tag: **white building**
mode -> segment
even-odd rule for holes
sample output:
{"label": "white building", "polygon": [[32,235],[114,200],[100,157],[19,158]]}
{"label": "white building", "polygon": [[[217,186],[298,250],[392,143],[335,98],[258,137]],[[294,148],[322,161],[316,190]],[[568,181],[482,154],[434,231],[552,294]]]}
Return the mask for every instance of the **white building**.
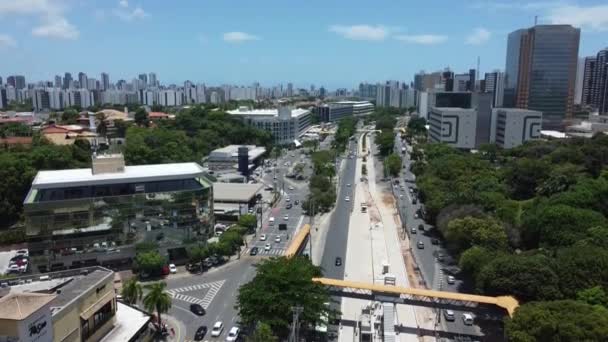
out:
{"label": "white building", "polygon": [[505,80],[504,76],[504,72],[496,71],[485,74],[485,87],[484,92],[491,92],[494,94],[493,105],[494,108],[502,107],[503,103],[504,93],[504,84]]}
{"label": "white building", "polygon": [[196,87],[196,103],[205,103],[207,102],[206,97],[206,88],[204,84],[197,84]]}
{"label": "white building", "polygon": [[491,141],[493,141],[499,146],[506,149],[512,148],[521,145],[526,141],[541,138],[542,113],[538,111],[514,108],[495,108],[493,112]]}
{"label": "white building", "polygon": [[247,107],[241,107],[236,110],[227,111],[229,114],[238,116],[243,118],[244,122],[254,127],[268,131],[272,134],[276,144],[284,145],[293,143],[308,130],[311,122],[311,112],[307,109],[292,109],[286,106],[281,106],[277,109],[250,109]]}
{"label": "white building", "polygon": [[162,90],[158,92],[158,104],[162,106],[178,106],[182,105],[182,99],[183,93],[182,91],[169,89],[170,90]]}
{"label": "white building", "polygon": [[471,149],[475,148],[476,140],[476,130],[477,112],[473,109],[469,109],[449,107],[432,107],[429,113],[428,123],[430,127],[429,132],[429,137],[432,141],[446,144],[455,148],[464,149]]}

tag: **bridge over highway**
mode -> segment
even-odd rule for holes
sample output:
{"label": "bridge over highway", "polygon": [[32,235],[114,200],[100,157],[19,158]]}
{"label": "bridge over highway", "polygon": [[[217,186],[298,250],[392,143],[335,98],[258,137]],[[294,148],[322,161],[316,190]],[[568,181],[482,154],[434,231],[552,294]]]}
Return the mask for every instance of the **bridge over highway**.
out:
{"label": "bridge over highway", "polygon": [[[482,311],[499,309],[504,310],[511,316],[519,305],[518,301],[512,296],[485,296],[452,292],[421,289],[379,284],[374,284],[327,278],[312,278],[313,282],[321,284],[329,288],[331,295],[373,300],[383,302],[390,302],[401,304],[428,306],[438,308],[459,309],[466,308],[474,311],[478,310]],[[305,224],[295,235],[285,254],[286,258],[291,258],[302,253],[310,236],[310,225]]]}

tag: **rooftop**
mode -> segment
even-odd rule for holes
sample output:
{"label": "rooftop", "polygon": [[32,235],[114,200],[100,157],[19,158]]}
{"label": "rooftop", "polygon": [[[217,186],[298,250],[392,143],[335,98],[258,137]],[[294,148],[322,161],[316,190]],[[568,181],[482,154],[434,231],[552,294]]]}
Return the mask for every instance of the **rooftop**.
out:
{"label": "rooftop", "polygon": [[266,152],[265,147],[260,147],[253,145],[229,145],[224,147],[216,149],[211,152],[209,156],[210,159],[219,158],[227,158],[225,157],[236,158],[238,155],[238,147],[246,147],[250,150],[248,152],[249,160],[253,160],[258,158]]}
{"label": "rooftop", "polygon": [[40,189],[51,188],[61,188],[67,185],[71,186],[113,184],[128,182],[157,181],[190,178],[202,176],[204,170],[197,163],[191,162],[189,163],[178,163],[126,166],[123,172],[109,173],[93,174],[91,168],[44,171],[39,171],[32,183],[32,188]]}
{"label": "rooftop", "polygon": [[437,110],[443,112],[454,112],[452,113],[461,112],[476,112],[476,110],[471,108],[451,107],[432,107],[433,110]]}
{"label": "rooftop", "polygon": [[128,305],[117,301],[116,319],[116,323],[113,329],[101,339],[101,342],[130,341],[131,338],[150,321],[151,316],[146,313]]}
{"label": "rooftop", "polygon": [[1,298],[0,299],[0,320],[21,320],[25,319],[45,305],[54,300],[56,296],[51,294],[25,293],[12,293]]}
{"label": "rooftop", "polygon": [[[240,109],[226,111],[228,114],[237,115],[263,116],[278,116],[278,108],[264,109],[258,109],[238,108]],[[291,110],[291,117],[294,118],[309,113],[310,111],[306,109],[296,108]]]}
{"label": "rooftop", "polygon": [[246,202],[250,200],[262,188],[262,184],[254,184],[232,183],[213,183],[213,196],[215,202]]}

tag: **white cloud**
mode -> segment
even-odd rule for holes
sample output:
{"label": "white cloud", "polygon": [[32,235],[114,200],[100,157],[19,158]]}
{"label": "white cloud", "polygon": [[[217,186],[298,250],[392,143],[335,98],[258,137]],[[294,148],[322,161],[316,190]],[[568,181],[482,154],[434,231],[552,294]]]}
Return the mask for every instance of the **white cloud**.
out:
{"label": "white cloud", "polygon": [[120,0],[119,2],[119,6],[125,8],[127,8],[129,5],[127,0]]}
{"label": "white cloud", "polygon": [[447,41],[448,37],[444,35],[426,34],[420,35],[399,35],[395,36],[395,39],[404,42],[424,45],[433,45],[442,43]]}
{"label": "white cloud", "polygon": [[257,40],[261,39],[259,37],[248,33],[236,31],[232,32],[228,32],[223,34],[223,40],[227,42],[236,43],[240,43],[240,42]]}
{"label": "white cloud", "polygon": [[466,44],[473,45],[479,45],[484,43],[489,40],[491,36],[491,32],[484,28],[479,27],[481,28],[476,28],[471,34],[467,36],[466,40]]}
{"label": "white cloud", "polygon": [[72,25],[68,21],[63,18],[57,17],[59,18],[51,18],[45,23],[40,26],[36,27],[32,30],[32,35],[39,37],[73,40],[79,38],[79,31]]}
{"label": "white cloud", "polygon": [[595,6],[584,7],[578,6],[560,6],[550,9],[548,13],[548,18],[551,23],[556,24],[570,24],[574,26],[593,31],[608,31],[608,5],[599,5]]}
{"label": "white cloud", "polygon": [[16,41],[10,36],[6,34],[0,34],[0,49],[5,48],[11,47],[15,47],[16,45]]}
{"label": "white cloud", "polygon": [[114,15],[124,21],[129,22],[136,20],[145,18],[149,16],[149,14],[143,10],[144,9],[138,6],[133,9],[125,8],[118,8],[113,11]]}
{"label": "white cloud", "polygon": [[79,35],[78,29],[68,21],[64,15],[64,11],[66,10],[64,1],[50,0],[0,0],[0,17],[7,16],[37,16],[40,22],[37,27],[36,25],[31,31],[34,36],[41,37],[61,39],[76,39]]}
{"label": "white cloud", "polygon": [[372,25],[354,25],[350,26],[338,25],[333,25],[329,27],[329,31],[340,35],[347,39],[355,40],[378,41],[382,41],[387,37],[389,33],[389,29],[383,26],[379,25],[374,26]]}

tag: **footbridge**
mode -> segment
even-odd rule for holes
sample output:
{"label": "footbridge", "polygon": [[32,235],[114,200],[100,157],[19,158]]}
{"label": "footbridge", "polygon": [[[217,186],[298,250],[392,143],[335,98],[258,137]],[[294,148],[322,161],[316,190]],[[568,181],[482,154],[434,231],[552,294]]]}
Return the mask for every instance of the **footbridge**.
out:
{"label": "footbridge", "polygon": [[[327,278],[312,278],[313,282],[326,286],[332,295],[339,296],[373,300],[383,302],[390,302],[401,304],[417,305],[459,310],[464,307],[472,311],[483,311],[499,309],[507,312],[510,317],[519,305],[518,301],[512,296],[488,296],[422,289],[388,285],[349,281]],[[301,254],[310,236],[310,225],[305,224],[295,235],[285,254],[288,259]]]}

